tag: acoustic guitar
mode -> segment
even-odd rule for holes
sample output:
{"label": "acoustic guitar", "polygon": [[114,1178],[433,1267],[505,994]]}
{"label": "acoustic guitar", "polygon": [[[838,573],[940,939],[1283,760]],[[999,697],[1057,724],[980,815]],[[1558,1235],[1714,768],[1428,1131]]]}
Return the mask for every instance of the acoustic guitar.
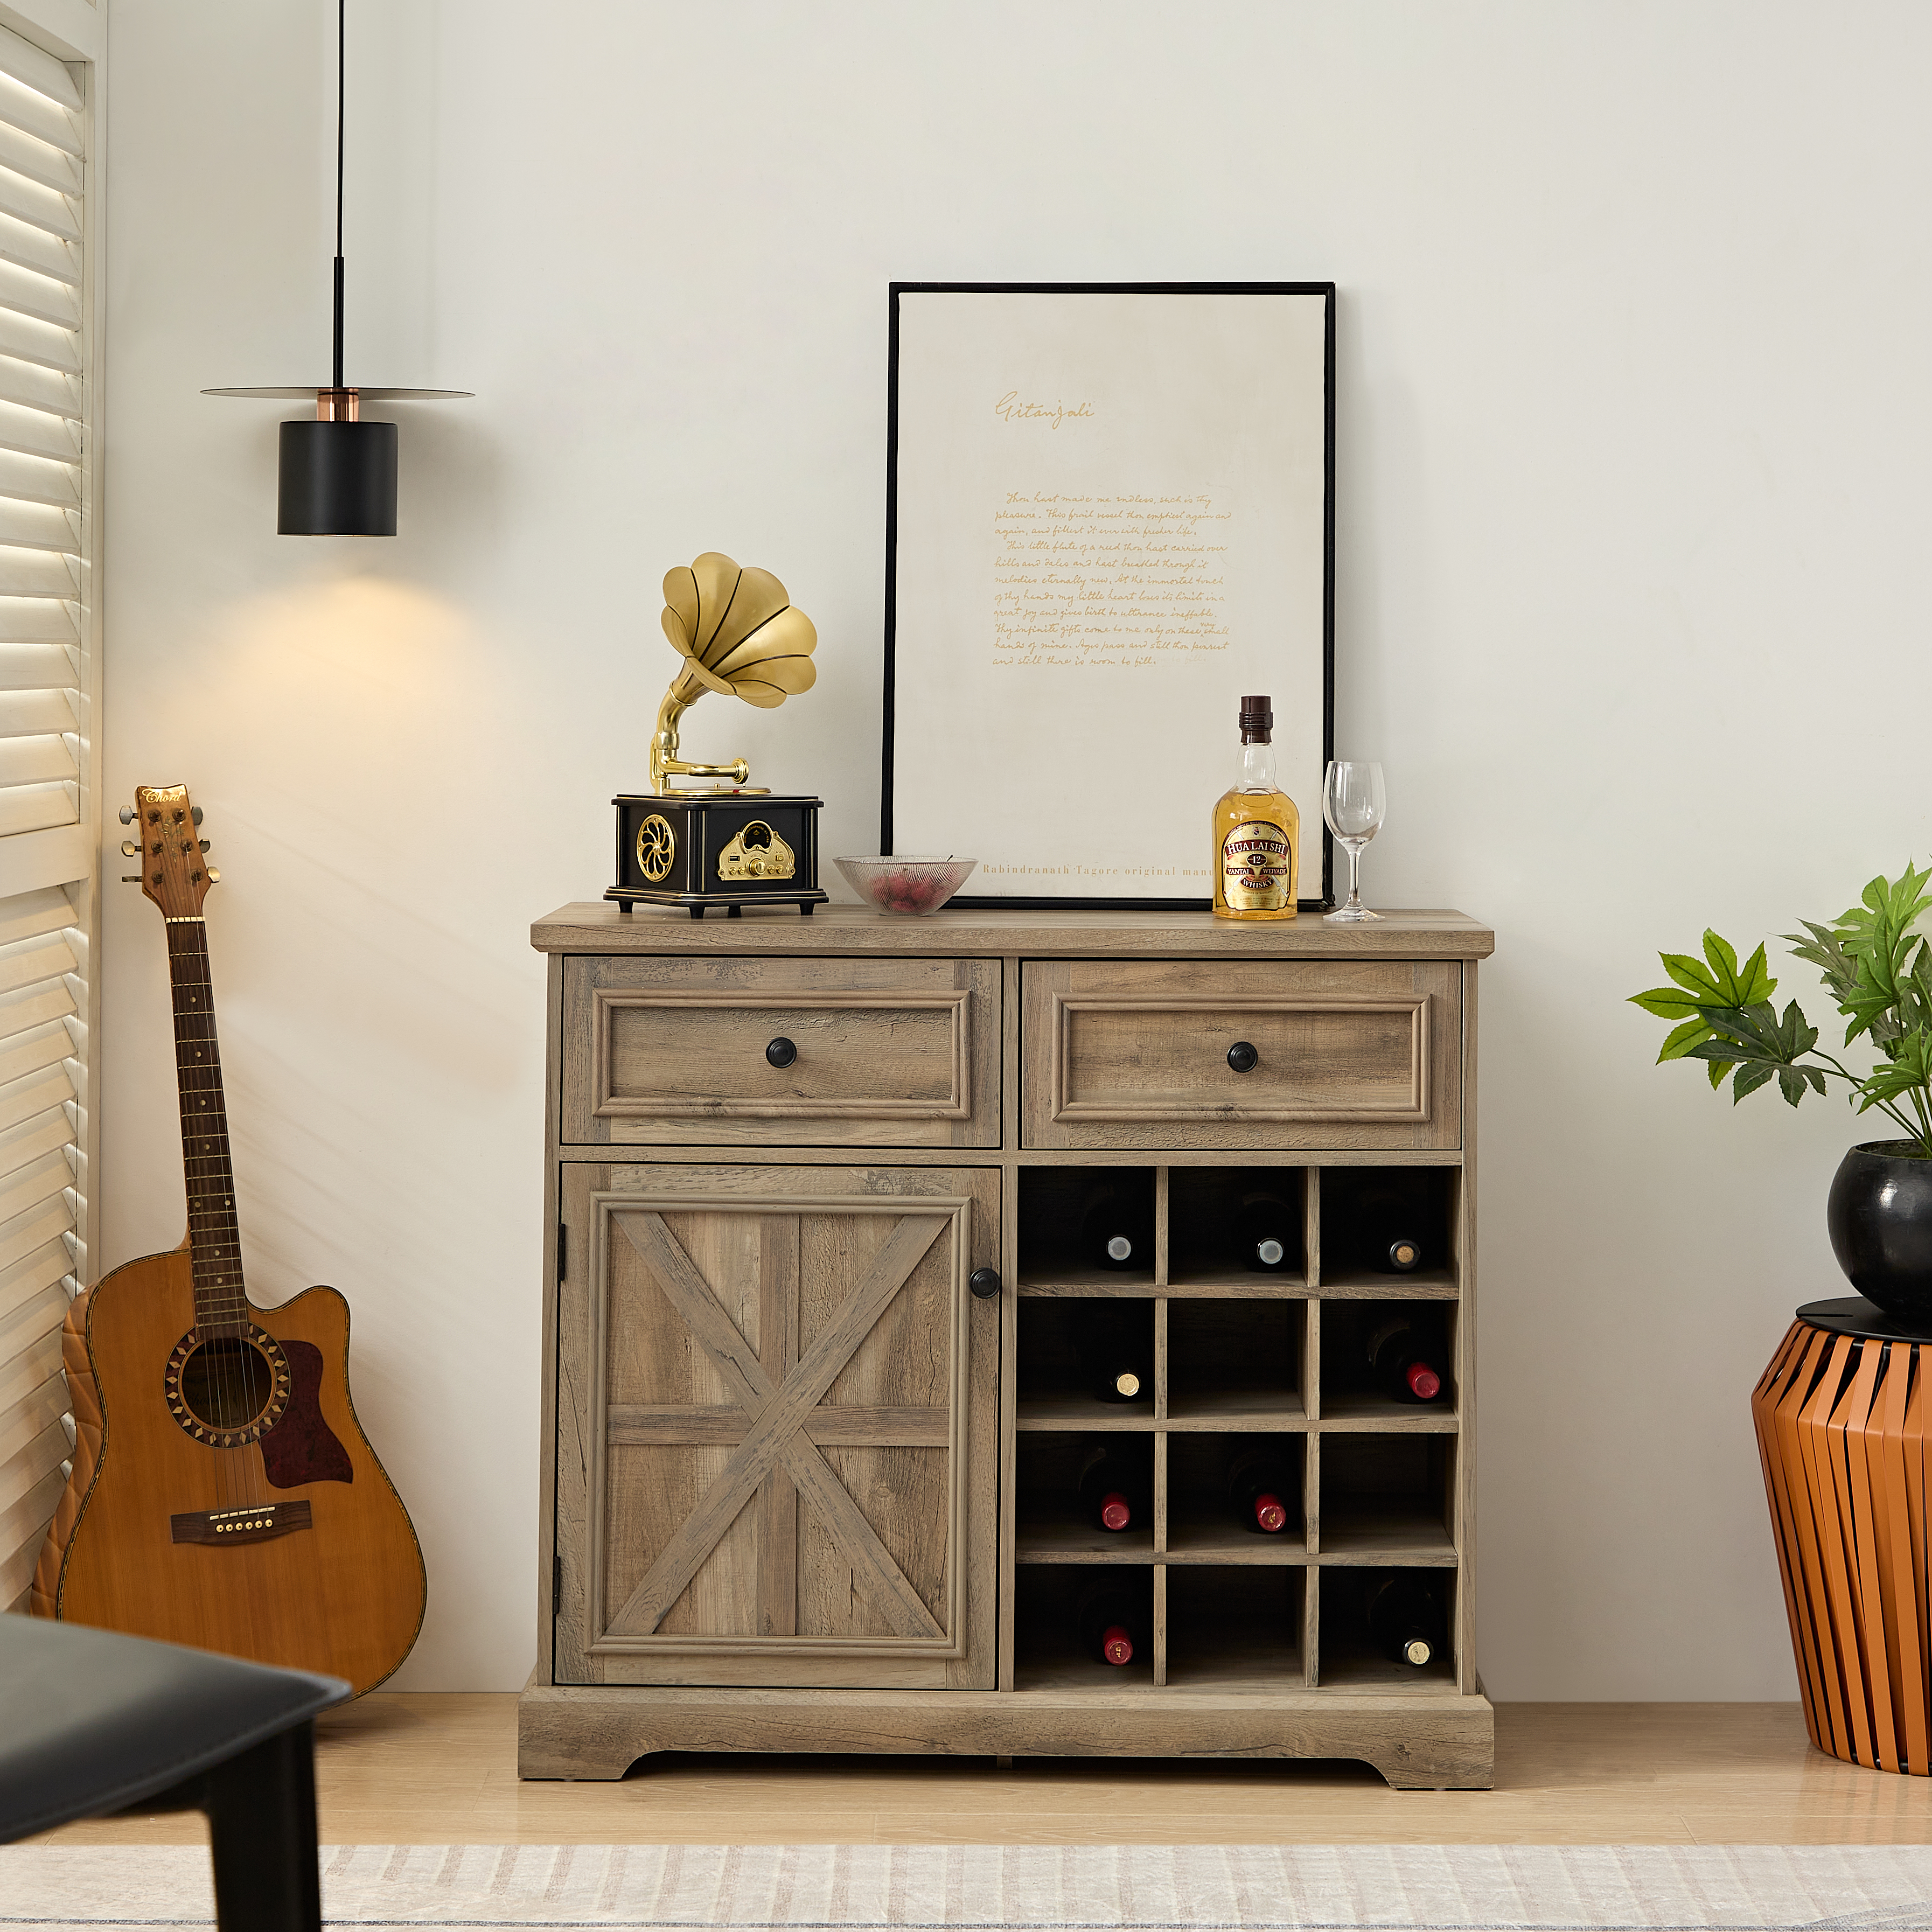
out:
{"label": "acoustic guitar", "polygon": [[178,787],[137,788],[135,815],[142,892],[164,914],[171,979],[189,1226],[184,1245],[115,1268],[73,1305],[62,1341],[78,1434],[70,1477],[36,1570],[32,1607],[43,1615],[340,1676],[364,1693],[394,1671],[416,1641],[427,1598],[424,1564],[410,1518],[356,1418],[347,1382],[349,1307],[334,1288],[314,1286],[277,1308],[254,1306],[245,1293],[202,906],[213,880],[187,790]]}

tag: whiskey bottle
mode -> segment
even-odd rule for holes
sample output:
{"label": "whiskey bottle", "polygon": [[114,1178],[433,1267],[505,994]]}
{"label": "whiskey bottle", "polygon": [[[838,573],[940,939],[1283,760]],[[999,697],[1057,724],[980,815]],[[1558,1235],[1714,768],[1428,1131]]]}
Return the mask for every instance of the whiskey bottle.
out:
{"label": "whiskey bottle", "polygon": [[1214,913],[1218,916],[1252,920],[1293,920],[1298,914],[1299,815],[1296,806],[1276,785],[1271,738],[1273,718],[1270,696],[1243,696],[1239,716],[1243,757],[1237,782],[1214,808]]}

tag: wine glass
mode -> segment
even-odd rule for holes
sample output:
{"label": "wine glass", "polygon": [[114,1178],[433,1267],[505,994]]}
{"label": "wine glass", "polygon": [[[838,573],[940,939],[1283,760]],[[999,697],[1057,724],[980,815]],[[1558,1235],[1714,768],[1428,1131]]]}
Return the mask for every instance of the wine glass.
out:
{"label": "wine glass", "polygon": [[1378,762],[1330,760],[1326,767],[1322,804],[1324,819],[1332,835],[1347,849],[1350,865],[1350,891],[1346,902],[1325,916],[1329,922],[1358,922],[1378,920],[1382,916],[1364,907],[1359,894],[1359,867],[1361,850],[1381,827],[1385,812],[1385,792],[1382,769]]}

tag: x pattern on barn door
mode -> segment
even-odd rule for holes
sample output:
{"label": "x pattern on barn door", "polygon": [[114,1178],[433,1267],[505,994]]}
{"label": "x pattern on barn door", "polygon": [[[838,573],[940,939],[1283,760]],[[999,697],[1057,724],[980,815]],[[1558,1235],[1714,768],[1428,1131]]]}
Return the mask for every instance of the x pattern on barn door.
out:
{"label": "x pattern on barn door", "polygon": [[967,1200],[950,1198],[698,1202],[600,1195],[591,1360],[601,1363],[602,1413],[593,1422],[592,1654],[716,1648],[770,1654],[841,1651],[939,1659],[961,1654],[963,1373]]}

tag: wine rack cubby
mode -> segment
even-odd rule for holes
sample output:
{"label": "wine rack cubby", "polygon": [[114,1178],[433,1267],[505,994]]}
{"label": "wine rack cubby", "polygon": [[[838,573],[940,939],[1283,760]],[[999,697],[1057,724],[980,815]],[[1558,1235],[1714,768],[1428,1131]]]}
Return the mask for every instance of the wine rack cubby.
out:
{"label": "wine rack cubby", "polygon": [[[1455,1624],[1462,1369],[1461,1174],[1448,1165],[1228,1162],[1182,1166],[1022,1168],[1018,1173],[1012,1685],[1118,1687],[1120,1668],[1081,1654],[1072,1578],[1114,1569],[1144,1579],[1149,1594],[1148,1682],[1156,1690],[1274,1693],[1294,1687],[1470,1688]],[[1429,1664],[1420,1668],[1384,1656],[1364,1622],[1365,1592],[1382,1576],[1426,1576],[1444,1621]],[[1146,1475],[1130,1527],[1112,1532],[1090,1520],[1076,1492],[1082,1462],[1093,1444],[1136,1443]],[[1266,1534],[1246,1526],[1228,1493],[1236,1458],[1258,1448],[1286,1472],[1283,1528]],[[1112,1215],[1142,1222],[1153,1237],[1144,1269],[1108,1268],[1093,1245]],[[1096,1391],[1096,1361],[1108,1343],[1146,1368],[1138,1398],[1111,1401]],[[1404,1399],[1388,1369],[1407,1352],[1425,1358],[1441,1378],[1432,1399]],[[1419,1251],[1412,1268],[1390,1264],[1396,1234]],[[1256,1228],[1275,1238],[1279,1251],[1250,1262]]]}
{"label": "wine rack cubby", "polygon": [[895,920],[846,906],[702,922],[589,904],[562,908],[532,932],[549,963],[541,1506],[537,1667],[519,1705],[522,1775],[614,1778],[649,1754],[681,1750],[1366,1759],[1395,1785],[1473,1787],[1492,1781],[1494,1714],[1476,1675],[1473,1590],[1476,979],[1494,934],[1456,912],[1388,913],[1374,925],[1243,923],[1184,910],[1093,911],[1040,905]]}

